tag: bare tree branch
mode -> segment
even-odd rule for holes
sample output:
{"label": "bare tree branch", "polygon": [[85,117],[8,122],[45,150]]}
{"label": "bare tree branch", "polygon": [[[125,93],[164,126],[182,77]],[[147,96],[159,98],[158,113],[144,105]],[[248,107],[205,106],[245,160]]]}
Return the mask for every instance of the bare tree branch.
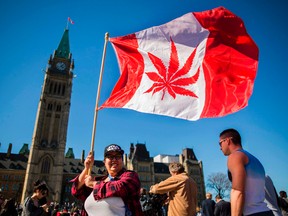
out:
{"label": "bare tree branch", "polygon": [[224,173],[216,172],[218,173],[213,173],[208,176],[207,181],[206,187],[211,189],[213,190],[219,195],[223,198],[225,197],[229,197],[229,193],[231,189],[231,183],[228,179],[227,175],[224,174]]}

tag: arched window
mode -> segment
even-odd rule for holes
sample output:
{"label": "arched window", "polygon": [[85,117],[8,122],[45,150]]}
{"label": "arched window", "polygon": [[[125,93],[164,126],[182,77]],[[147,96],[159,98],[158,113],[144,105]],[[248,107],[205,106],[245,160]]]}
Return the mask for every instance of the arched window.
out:
{"label": "arched window", "polygon": [[62,96],[66,95],[65,94],[65,85],[63,85],[62,92]]}
{"label": "arched window", "polygon": [[50,169],[51,159],[50,161],[49,157],[46,157],[42,160],[41,173],[45,174],[49,174],[50,173]]}
{"label": "arched window", "polygon": [[54,86],[54,92],[52,93],[56,94],[57,92],[58,87],[58,83],[55,83]]}
{"label": "arched window", "polygon": [[52,89],[53,89],[54,82],[51,82],[50,84],[49,91],[50,95],[52,93]]}
{"label": "arched window", "polygon": [[61,112],[61,105],[58,104],[56,108],[56,110],[57,112]]}
{"label": "arched window", "polygon": [[57,95],[60,95],[61,91],[62,84],[59,84],[58,86]]}
{"label": "arched window", "polygon": [[51,111],[52,111],[53,107],[53,106],[50,102],[48,105],[48,110]]}

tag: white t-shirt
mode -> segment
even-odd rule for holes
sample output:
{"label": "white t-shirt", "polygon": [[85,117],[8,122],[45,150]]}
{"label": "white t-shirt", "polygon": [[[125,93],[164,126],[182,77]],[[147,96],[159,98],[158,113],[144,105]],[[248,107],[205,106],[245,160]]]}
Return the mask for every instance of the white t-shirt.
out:
{"label": "white t-shirt", "polygon": [[95,200],[93,194],[93,190],[92,193],[88,196],[86,200],[85,199],[84,207],[89,216],[125,216],[125,206],[123,201],[121,197],[112,197],[106,198],[99,200]]}

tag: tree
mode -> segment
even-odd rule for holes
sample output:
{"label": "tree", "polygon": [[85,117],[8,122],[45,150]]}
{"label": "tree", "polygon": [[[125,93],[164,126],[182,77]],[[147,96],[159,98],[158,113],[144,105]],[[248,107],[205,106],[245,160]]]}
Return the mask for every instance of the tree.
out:
{"label": "tree", "polygon": [[227,175],[226,175],[223,173],[217,172],[219,173],[213,173],[208,176],[207,181],[207,185],[206,183],[207,188],[209,188],[215,190],[217,195],[219,195],[223,198],[225,197],[229,197],[229,193],[231,189],[231,182],[228,180]]}

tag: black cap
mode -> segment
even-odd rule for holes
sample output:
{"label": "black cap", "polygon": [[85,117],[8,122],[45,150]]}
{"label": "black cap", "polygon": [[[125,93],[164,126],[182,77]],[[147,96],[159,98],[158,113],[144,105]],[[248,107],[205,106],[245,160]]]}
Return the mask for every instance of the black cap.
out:
{"label": "black cap", "polygon": [[123,156],[124,152],[119,145],[115,144],[111,144],[109,145],[106,147],[105,148],[104,153],[104,157],[108,154],[106,153],[113,152],[118,152],[122,154]]}

